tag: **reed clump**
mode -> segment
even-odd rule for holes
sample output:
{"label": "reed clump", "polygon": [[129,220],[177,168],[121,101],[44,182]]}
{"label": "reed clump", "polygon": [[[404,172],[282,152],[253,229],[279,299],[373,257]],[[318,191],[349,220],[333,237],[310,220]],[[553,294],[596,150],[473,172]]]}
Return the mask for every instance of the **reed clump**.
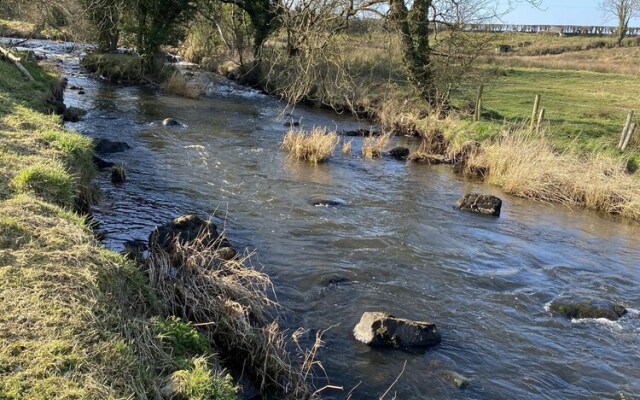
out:
{"label": "reed clump", "polygon": [[200,81],[190,81],[185,78],[184,75],[179,72],[174,72],[163,84],[163,88],[165,92],[171,94],[191,99],[196,99],[203,95],[206,91],[206,85]]}
{"label": "reed clump", "polygon": [[[174,249],[175,254],[170,254],[154,243],[147,265],[150,284],[154,289],[165,313],[193,323],[216,347],[231,363],[236,362],[258,385],[264,395],[273,395],[281,399],[316,399],[316,393],[307,381],[311,370],[318,362],[307,354],[315,354],[316,347],[300,356],[302,362],[297,365],[288,350],[292,345],[298,348],[298,332],[288,338],[280,331],[277,320],[271,318],[278,305],[270,299],[268,294],[272,289],[269,277],[249,266],[250,254],[228,260],[221,256],[220,247],[225,241],[222,235],[212,244],[204,234],[194,241],[185,243],[176,242]],[[173,260],[181,260],[178,266]],[[317,341],[315,346],[320,346],[321,342]]]}
{"label": "reed clump", "polygon": [[580,206],[613,214],[617,214],[640,221],[640,183],[636,177],[628,173],[625,160],[597,152],[582,156],[568,151],[558,152],[547,139],[533,136],[525,129],[514,132],[504,132],[500,140],[482,147],[481,151],[471,153],[466,163],[466,170],[484,171],[485,179],[488,183],[499,185],[508,193],[522,197],[547,202],[559,203],[571,206]]}
{"label": "reed clump", "polygon": [[370,137],[364,139],[362,150],[362,154],[365,159],[371,159],[376,158],[381,156],[383,151],[388,145],[390,141],[392,136],[392,132],[388,132],[382,134],[378,136],[374,136]]}
{"label": "reed clump", "polygon": [[335,131],[328,131],[325,129],[316,127],[309,132],[300,129],[296,130],[292,129],[285,135],[281,147],[288,152],[292,158],[309,161],[315,164],[324,162],[328,160],[339,143],[339,137]]}

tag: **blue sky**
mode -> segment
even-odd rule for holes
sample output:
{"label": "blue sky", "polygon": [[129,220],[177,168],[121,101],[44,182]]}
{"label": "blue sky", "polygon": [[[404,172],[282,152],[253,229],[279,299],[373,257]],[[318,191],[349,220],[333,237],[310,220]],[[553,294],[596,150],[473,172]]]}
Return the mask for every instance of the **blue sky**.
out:
{"label": "blue sky", "polygon": [[[533,7],[525,2],[518,3],[515,10],[501,19],[506,23],[524,24],[575,25],[615,25],[617,21],[611,20],[606,21],[598,7],[600,0],[542,0],[543,4],[538,8]],[[640,26],[640,19],[635,19],[629,24],[632,26]]]}

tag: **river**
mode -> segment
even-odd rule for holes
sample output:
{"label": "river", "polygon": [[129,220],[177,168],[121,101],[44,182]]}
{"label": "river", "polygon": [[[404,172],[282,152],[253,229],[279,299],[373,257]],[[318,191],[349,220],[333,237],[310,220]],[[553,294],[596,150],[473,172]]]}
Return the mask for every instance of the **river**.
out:
{"label": "river", "polygon": [[[318,354],[328,377],[319,372],[316,384],[344,386],[344,391],[325,390],[325,398],[344,398],[353,387],[352,399],[377,399],[406,368],[386,398],[417,399],[633,399],[640,395],[640,248],[640,228],[635,224],[586,211],[537,203],[509,196],[494,187],[463,179],[446,166],[426,166],[386,159],[364,160],[358,155],[362,139],[354,139],[353,156],[336,152],[328,163],[315,166],[292,160],[278,147],[285,132],[282,102],[218,77],[211,83],[207,96],[197,101],[166,95],[154,89],[111,85],[81,73],[74,54],[65,58],[64,69],[70,84],[84,87],[86,95],[67,89],[66,103],[89,111],[84,120],[66,125],[92,137],[128,142],[132,149],[106,157],[126,166],[128,182],[120,186],[112,185],[109,172],[102,173],[97,180],[104,199],[94,210],[108,247],[120,251],[125,240],[146,238],[155,225],[188,211],[214,215],[235,247],[257,251],[252,263],[270,275],[282,309],[283,325],[291,329],[303,327],[313,332],[330,328],[324,335],[325,346]],[[424,352],[373,349],[354,341],[351,331],[364,311],[378,310],[409,318],[435,321],[444,338],[441,344]],[[623,302],[631,312],[616,322],[596,320],[569,320],[549,314],[544,307],[556,297],[576,295]],[[494,218],[456,211],[451,206],[468,191],[495,194],[504,200],[502,216]],[[296,107],[292,112],[307,128],[318,126],[341,130],[369,126],[364,122],[318,109]],[[470,385],[462,390],[451,383],[446,371],[454,371],[470,379]],[[336,199],[345,203],[336,207],[315,207],[315,199]],[[41,51],[59,53],[62,46],[44,42],[33,42]],[[167,117],[178,118],[184,127],[166,128],[158,122]],[[398,138],[394,141],[414,148],[418,144],[408,138]]]}

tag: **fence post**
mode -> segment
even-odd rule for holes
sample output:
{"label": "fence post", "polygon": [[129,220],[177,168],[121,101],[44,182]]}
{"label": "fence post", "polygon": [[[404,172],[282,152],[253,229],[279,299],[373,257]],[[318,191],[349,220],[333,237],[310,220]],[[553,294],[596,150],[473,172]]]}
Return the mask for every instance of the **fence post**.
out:
{"label": "fence post", "polygon": [[538,114],[539,106],[541,97],[539,96],[541,95],[536,95],[534,103],[534,105],[531,118],[530,130],[533,131],[535,126],[536,117]]}
{"label": "fence post", "polygon": [[627,148],[635,132],[636,128],[636,125],[637,124],[633,123],[629,126],[627,135],[621,148],[622,152],[626,151]]}
{"label": "fence post", "polygon": [[478,91],[476,102],[476,107],[474,115],[474,122],[478,122],[479,121],[481,117],[482,99],[483,92],[484,86],[483,84],[480,84]]}
{"label": "fence post", "polygon": [[622,150],[623,145],[627,135],[634,115],[634,111],[633,110],[628,113],[628,115],[625,124],[623,128],[620,140],[618,145],[618,149]]}
{"label": "fence post", "polygon": [[545,115],[545,109],[543,106],[540,110],[537,121],[536,128],[536,133],[539,133],[541,128],[542,123]]}

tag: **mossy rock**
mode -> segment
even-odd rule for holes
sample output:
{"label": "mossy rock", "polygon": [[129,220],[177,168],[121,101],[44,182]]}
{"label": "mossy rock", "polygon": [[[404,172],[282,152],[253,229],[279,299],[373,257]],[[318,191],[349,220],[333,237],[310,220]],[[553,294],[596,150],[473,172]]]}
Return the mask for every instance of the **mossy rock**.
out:
{"label": "mossy rock", "polygon": [[585,318],[596,319],[604,318],[614,321],[618,319],[627,313],[626,308],[621,304],[607,301],[591,300],[592,301],[585,300],[557,299],[552,302],[550,306],[550,310],[552,314],[562,316],[571,319],[587,319]]}

